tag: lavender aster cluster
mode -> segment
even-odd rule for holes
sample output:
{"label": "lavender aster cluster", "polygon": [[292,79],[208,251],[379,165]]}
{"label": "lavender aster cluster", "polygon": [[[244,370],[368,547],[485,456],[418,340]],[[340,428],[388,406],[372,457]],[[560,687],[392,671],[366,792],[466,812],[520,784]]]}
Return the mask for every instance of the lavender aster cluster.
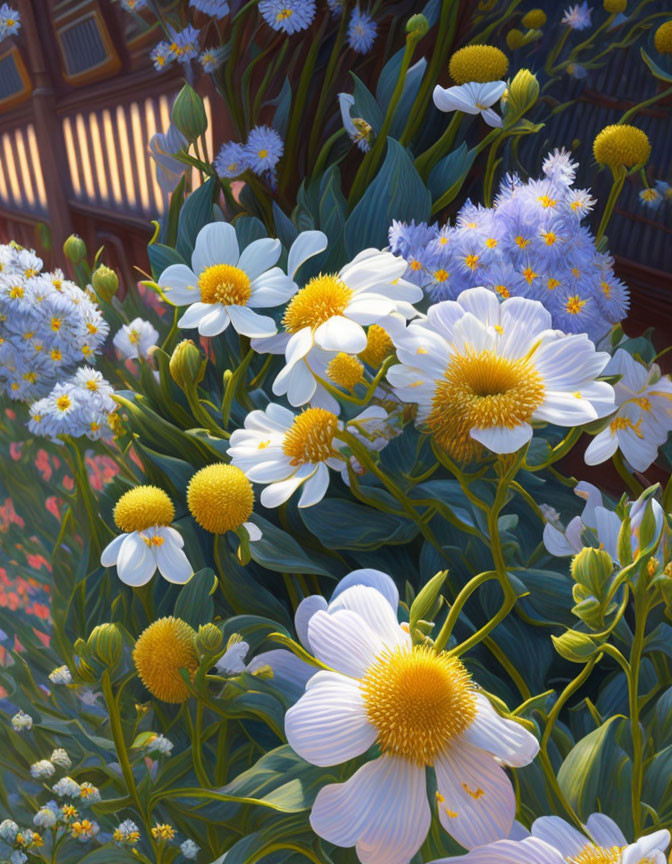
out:
{"label": "lavender aster cluster", "polygon": [[597,342],[626,315],[629,303],[629,290],[613,273],[613,258],[596,250],[593,234],[582,222],[595,203],[588,191],[573,188],[576,166],[565,151],[556,150],[543,162],[543,178],[523,183],[516,175],[505,177],[492,208],[466,202],[459,212],[454,226],[445,226],[394,222],[389,233],[390,249],[405,258],[409,266],[406,277],[422,287],[434,302],[456,298],[464,289],[484,285],[504,299],[517,296],[538,300],[551,312],[554,327],[568,333],[586,333]]}
{"label": "lavender aster cluster", "polygon": [[269,26],[275,30],[290,35],[307,29],[315,18],[316,8],[315,0],[261,0],[258,7],[261,15]]}
{"label": "lavender aster cluster", "polygon": [[223,144],[214,162],[214,166],[220,176],[227,178],[234,178],[240,176],[247,168],[261,176],[267,175],[273,181],[276,166],[284,151],[284,144],[281,137],[275,129],[265,125],[261,125],[253,128],[250,132],[245,145],[231,141]]}
{"label": "lavender aster cluster", "polygon": [[17,400],[29,402],[50,392],[56,383],[73,372],[80,363],[92,360],[103,344],[109,328],[92,296],[67,279],[61,271],[42,272],[42,261],[32,251],[11,245],[0,246],[0,391]]}

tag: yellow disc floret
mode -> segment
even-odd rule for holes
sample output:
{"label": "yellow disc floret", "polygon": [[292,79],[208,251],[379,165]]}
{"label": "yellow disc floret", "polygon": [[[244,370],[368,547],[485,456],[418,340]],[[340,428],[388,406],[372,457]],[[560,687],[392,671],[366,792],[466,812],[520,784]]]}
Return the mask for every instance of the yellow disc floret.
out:
{"label": "yellow disc floret", "polygon": [[140,679],[153,696],[162,701],[170,703],[181,703],[189,698],[190,692],[180,673],[180,669],[186,669],[192,678],[198,665],[198,659],[195,645],[196,633],[190,625],[181,619],[170,616],[157,620],[147,627],[138,638],[133,651],[133,660]]}
{"label": "yellow disc floret", "polygon": [[329,362],[327,369],[327,375],[334,383],[347,390],[352,390],[357,384],[361,382],[364,368],[362,363],[355,356],[340,352]]}
{"label": "yellow disc floret", "polygon": [[527,12],[522,18],[522,25],[529,29],[539,29],[543,27],[547,20],[546,14],[542,9],[536,8]]}
{"label": "yellow disc floret", "polygon": [[367,343],[366,348],[357,356],[365,363],[375,369],[379,368],[387,357],[393,353],[394,347],[392,340],[386,330],[379,325],[375,324],[368,327],[367,336]]}
{"label": "yellow disc floret", "polygon": [[487,45],[469,45],[460,49],[452,55],[449,65],[449,71],[452,78],[459,85],[471,82],[484,83],[503,79],[507,72],[509,64],[508,58],[499,48]]}
{"label": "yellow disc floret", "polygon": [[136,531],[143,531],[153,526],[158,525],[166,526],[171,524],[175,515],[174,507],[168,495],[160,488],[149,485],[142,485],[128,491],[118,500],[113,512],[113,517],[116,525],[123,532],[128,533]]}
{"label": "yellow disc floret", "polygon": [[187,490],[187,501],[190,512],[200,526],[211,533],[220,534],[237,529],[243,523],[248,520],[252,512],[254,501],[254,496],[251,484],[243,472],[237,467],[222,463],[218,463],[204,467],[192,477]]}
{"label": "yellow disc floret", "polygon": [[436,387],[432,402],[432,409],[426,421],[427,427],[438,443],[454,458],[460,461],[469,461],[478,455],[480,447],[470,434],[471,430],[498,427],[510,429],[530,420],[534,411],[543,403],[545,391],[543,378],[528,358],[510,359],[499,355],[490,349],[477,352],[469,351],[454,357]]}
{"label": "yellow disc floret", "polygon": [[649,159],[651,147],[648,137],[644,132],[636,127],[624,124],[606,126],[595,138],[593,148],[595,159],[599,164],[606,165],[615,171],[622,166],[630,168],[636,165],[645,164]]}
{"label": "yellow disc floret", "polygon": [[662,54],[667,54],[672,53],[672,18],[659,26],[656,31],[654,37],[654,44],[657,51]]}
{"label": "yellow disc floret", "polygon": [[308,282],[292,299],[286,309],[283,319],[283,324],[287,332],[295,333],[306,327],[316,328],[334,316],[342,315],[349,303],[353,295],[353,291],[336,275],[325,275],[321,274]]}
{"label": "yellow disc floret", "polygon": [[207,268],[198,276],[198,283],[201,294],[201,302],[211,304],[220,303],[224,305],[234,305],[245,306],[250,298],[251,294],[251,284],[248,275],[240,268],[224,264],[218,264]]}
{"label": "yellow disc floret", "polygon": [[577,855],[567,859],[570,864],[616,864],[620,861],[622,851],[621,847],[616,846],[610,847],[601,847],[589,843],[584,847],[580,851]]}
{"label": "yellow disc floret", "polygon": [[464,732],[476,717],[476,702],[469,675],[461,661],[444,653],[438,654],[429,646],[415,646],[410,650],[400,647],[382,652],[360,683],[368,719],[378,731],[378,744],[383,752],[410,760],[420,765],[430,765],[445,752],[452,739]]}
{"label": "yellow disc floret", "polygon": [[305,410],[295,418],[294,422],[287,432],[283,444],[283,451],[290,459],[290,464],[297,466],[309,463],[318,463],[336,455],[333,445],[334,437],[338,428],[338,420],[335,414],[322,408],[313,407]]}

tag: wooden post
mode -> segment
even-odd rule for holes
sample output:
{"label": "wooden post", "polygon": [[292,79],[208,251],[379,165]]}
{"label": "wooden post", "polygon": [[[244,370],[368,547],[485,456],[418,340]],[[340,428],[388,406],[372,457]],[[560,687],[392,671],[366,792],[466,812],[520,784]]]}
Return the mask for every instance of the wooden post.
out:
{"label": "wooden post", "polygon": [[17,0],[21,16],[22,34],[27,49],[29,69],[34,88],[32,94],[33,119],[45,186],[47,200],[48,220],[53,244],[52,265],[64,263],[63,243],[72,232],[72,221],[68,201],[68,166],[62,130],[56,111],[56,94],[45,62],[46,50],[41,43],[33,6],[34,1],[40,8],[40,14],[44,15],[46,10],[44,0]]}

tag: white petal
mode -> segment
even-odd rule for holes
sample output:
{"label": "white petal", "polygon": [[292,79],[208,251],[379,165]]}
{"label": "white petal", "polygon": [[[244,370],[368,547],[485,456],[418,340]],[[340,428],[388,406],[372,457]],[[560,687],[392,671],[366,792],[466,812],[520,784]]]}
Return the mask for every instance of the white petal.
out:
{"label": "white petal", "polygon": [[272,683],[293,701],[298,700],[305,688],[306,683],[315,673],[315,667],[304,662],[291,652],[284,649],[274,649],[270,651],[260,653],[253,658],[248,665],[248,671],[253,672],[263,666],[270,666],[273,671]]}
{"label": "white petal", "polygon": [[261,492],[260,499],[261,504],[268,508],[276,507],[288,500],[297,488],[303,483],[306,478],[305,474],[298,472],[291,477],[281,481],[273,483],[268,486]]}
{"label": "white petal", "polygon": [[360,616],[353,612],[343,609],[332,614],[318,610],[310,619],[308,626],[309,641],[314,655],[325,664],[335,670],[355,678],[363,678],[368,668],[374,663],[382,646],[380,639],[363,620]]}
{"label": "white petal", "polygon": [[136,531],[127,535],[118,553],[117,564],[117,570],[120,580],[126,584],[135,587],[143,586],[151,579],[156,569],[156,558],[148,546]]}
{"label": "white petal", "polygon": [[302,360],[297,363],[290,371],[287,383],[287,399],[292,406],[298,407],[307,403],[313,396],[317,387],[317,382],[314,377],[307,364]]}
{"label": "white petal", "polygon": [[476,747],[489,752],[503,760],[506,764],[517,767],[522,767],[532,762],[539,750],[538,740],[518,722],[499,716],[492,706],[487,697],[480,693],[476,693],[477,713],[474,720],[464,733],[464,738]]}
{"label": "white petal", "polygon": [[332,594],[331,603],[343,592],[354,585],[365,585],[375,589],[385,597],[396,615],[399,603],[399,592],[394,581],[387,573],[371,568],[362,568],[350,572],[338,582]]}
{"label": "white petal", "polygon": [[557,850],[543,841],[533,837],[528,837],[518,841],[511,839],[501,840],[473,850],[466,855],[448,858],[438,859],[429,864],[565,864],[565,860]]}
{"label": "white petal", "polygon": [[[275,267],[263,273],[251,283],[251,295],[247,305],[252,308],[276,306],[287,302],[295,292],[297,285],[279,268]],[[289,340],[289,334],[283,334]]]}
{"label": "white petal", "polygon": [[566,858],[575,858],[589,842],[588,838],[567,822],[558,816],[544,816],[536,819],[531,827],[531,834],[556,848]]}
{"label": "white petal", "polygon": [[566,536],[551,524],[547,523],[544,527],[543,536],[543,541],[546,548],[549,553],[557,557],[573,556],[578,550],[573,547],[566,538]]}
{"label": "white petal", "polygon": [[470,436],[492,451],[498,453],[514,453],[531,440],[533,432],[532,427],[527,423],[522,423],[514,428],[498,427],[493,427],[486,429],[479,429],[475,428],[470,431]]}
{"label": "white petal", "polygon": [[426,836],[431,822],[431,813],[427,799],[424,769],[402,759],[384,756],[364,765],[346,783],[329,785],[321,789],[314,803],[310,819],[311,825],[315,833],[338,846],[349,847],[356,846],[357,857],[362,864],[407,864],[417,852]]}
{"label": "white petal", "polygon": [[227,307],[228,314],[235,329],[238,333],[250,337],[264,338],[275,334],[277,330],[276,324],[272,318],[268,316],[262,316],[247,307],[232,305]]}
{"label": "white petal", "polygon": [[506,304],[501,305],[495,293],[483,287],[475,287],[461,292],[456,300],[463,310],[470,313],[485,326],[493,326],[500,323],[500,317]]}
{"label": "white petal", "polygon": [[325,250],[328,244],[328,238],[323,232],[315,230],[302,231],[293,242],[288,255],[287,269],[289,276],[293,278],[300,267],[305,261]]}
{"label": "white petal", "polygon": [[458,740],[435,764],[438,790],[445,800],[438,802],[439,817],[444,829],[468,850],[508,835],[513,824],[516,806],[515,796],[510,780],[491,754],[469,744],[464,740]]}
{"label": "white petal", "polygon": [[295,627],[299,640],[308,650],[312,650],[308,632],[308,625],[310,620],[315,613],[320,610],[327,611],[327,602],[325,598],[320,595],[310,595],[302,600],[299,604],[296,610],[294,620]]}
{"label": "white petal", "polygon": [[171,536],[164,537],[164,542],[161,546],[157,547],[156,554],[156,559],[159,570],[164,578],[169,582],[177,584],[184,584],[190,579],[193,573],[193,569],[184,552],[174,541]]}
{"label": "white petal", "polygon": [[320,502],[326,493],[329,483],[329,468],[323,463],[318,465],[314,474],[305,482],[297,507],[304,508],[312,506]]}
{"label": "white petal", "polygon": [[392,648],[398,646],[405,646],[409,651],[411,646],[410,635],[403,631],[398,621],[396,612],[392,608],[385,597],[373,588],[359,584],[346,589],[330,602],[328,611],[332,614],[340,609],[348,609],[360,616],[380,639],[384,646]]}
{"label": "white petal", "polygon": [[618,438],[607,428],[594,437],[586,449],[584,456],[586,464],[591,465],[595,465],[600,464],[608,460],[618,450]]}
{"label": "white petal", "polygon": [[342,316],[333,316],[317,328],[314,335],[315,341],[324,350],[356,354],[366,349],[367,339],[366,335],[361,325]]}
{"label": "white petal", "polygon": [[205,226],[199,231],[192,256],[192,269],[198,275],[208,267],[220,264],[237,265],[239,256],[239,249],[235,229],[231,224],[224,222],[214,222]]}
{"label": "white petal", "polygon": [[250,542],[255,542],[259,540],[263,535],[261,529],[257,525],[253,523],[248,521],[243,523],[243,526],[246,530],[248,534]]}
{"label": "white petal", "polygon": [[592,813],[587,820],[586,825],[591,836],[597,845],[609,848],[615,846],[624,847],[627,845],[627,841],[619,826],[608,815],[601,813]]}
{"label": "white petal", "polygon": [[320,670],[310,680],[308,689],[295,705],[287,713],[285,719],[285,731],[288,742],[298,755],[312,764],[324,767],[337,765],[364,753],[374,744],[378,732],[368,719],[365,705],[358,682],[339,674]]}
{"label": "white petal", "polygon": [[198,279],[190,268],[183,264],[175,264],[168,267],[162,273],[158,283],[171,303],[179,306],[193,303],[200,300],[200,290],[198,286]]}
{"label": "white petal", "polygon": [[242,252],[236,266],[243,270],[247,275],[251,282],[258,278],[263,273],[271,269],[278,262],[282,249],[280,241],[272,238],[260,238],[250,243]]}
{"label": "white petal", "polygon": [[305,327],[292,335],[287,344],[285,354],[286,364],[291,367],[307,355],[313,346],[313,337],[310,327]]}
{"label": "white petal", "polygon": [[115,566],[117,563],[118,554],[122,544],[128,535],[127,533],[122,533],[113,539],[105,548],[102,552],[100,561],[103,567],[108,567]]}
{"label": "white petal", "polygon": [[614,560],[618,560],[618,540],[620,533],[622,523],[618,515],[614,512],[600,506],[595,509],[595,527],[598,537],[600,543],[611,556]]}
{"label": "white petal", "polygon": [[500,128],[504,125],[502,119],[493,109],[489,108],[480,112],[482,117],[486,124],[492,127],[496,128]]}
{"label": "white petal", "polygon": [[662,829],[640,838],[624,850],[621,860],[622,864],[641,864],[649,859],[653,860],[654,864],[664,864],[666,859],[663,853],[667,848],[670,842],[670,832],[666,829]]}
{"label": "white petal", "polygon": [[270,461],[259,461],[251,467],[245,470],[245,472],[249,480],[254,483],[274,483],[286,478],[293,473],[293,469],[288,463],[288,459],[282,454],[282,458]]}
{"label": "white petal", "polygon": [[229,326],[230,320],[229,307],[225,307],[217,304],[210,313],[203,317],[198,327],[198,331],[200,335],[208,337],[216,336],[222,332]]}
{"label": "white petal", "polygon": [[201,320],[212,312],[213,304],[206,304],[199,301],[191,305],[181,316],[177,323],[178,327],[183,328],[189,328],[196,327],[200,324]]}

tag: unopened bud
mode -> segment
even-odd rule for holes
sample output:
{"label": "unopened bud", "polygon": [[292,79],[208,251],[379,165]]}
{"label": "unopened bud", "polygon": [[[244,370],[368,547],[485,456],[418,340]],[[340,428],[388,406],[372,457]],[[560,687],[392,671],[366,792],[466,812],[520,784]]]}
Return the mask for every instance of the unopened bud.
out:
{"label": "unopened bud", "polygon": [[206,362],[202,357],[198,348],[192,340],[186,339],[179,343],[174,350],[169,362],[169,371],[174,381],[184,390],[197,385],[204,377]]}
{"label": "unopened bud", "polygon": [[87,252],[86,244],[84,242],[78,235],[73,234],[68,237],[65,242],[63,248],[64,254],[72,264],[76,265],[86,258]]}
{"label": "unopened bud", "polygon": [[423,36],[429,31],[429,23],[427,18],[423,14],[419,13],[411,16],[408,20],[406,26],[406,30],[407,34],[418,34],[419,36]]}
{"label": "unopened bud", "polygon": [[647,573],[649,578],[653,578],[659,570],[660,564],[657,558],[651,556],[647,563]]}
{"label": "unopened bud", "polygon": [[119,279],[115,271],[104,265],[100,265],[94,272],[92,276],[92,284],[95,291],[99,298],[108,303],[110,302],[117,291],[119,286]]}
{"label": "unopened bud", "polygon": [[104,664],[109,667],[116,665],[120,658],[123,646],[123,638],[117,626],[111,623],[107,623],[96,626],[89,636],[87,641],[86,646],[91,655]]}
{"label": "unopened bud", "polygon": [[171,114],[171,119],[176,128],[180,131],[189,142],[195,142],[207,130],[207,117],[202,99],[189,84],[185,84],[174,102]]}
{"label": "unopened bud", "polygon": [[516,28],[513,28],[506,33],[506,41],[507,47],[511,50],[515,50],[521,47],[525,44],[525,36],[522,31]]}
{"label": "unopened bud", "polygon": [[527,112],[536,102],[539,94],[539,84],[534,74],[527,69],[520,69],[511,82],[508,89],[509,95],[509,103],[512,110],[519,114]]}
{"label": "unopened bud", "polygon": [[197,650],[204,654],[214,654],[220,649],[223,639],[222,631],[213,623],[207,623],[199,627],[196,642]]}
{"label": "unopened bud", "polygon": [[606,550],[589,547],[584,547],[573,559],[571,567],[572,578],[577,582],[586,585],[600,585],[613,574],[614,566],[613,560]]}

